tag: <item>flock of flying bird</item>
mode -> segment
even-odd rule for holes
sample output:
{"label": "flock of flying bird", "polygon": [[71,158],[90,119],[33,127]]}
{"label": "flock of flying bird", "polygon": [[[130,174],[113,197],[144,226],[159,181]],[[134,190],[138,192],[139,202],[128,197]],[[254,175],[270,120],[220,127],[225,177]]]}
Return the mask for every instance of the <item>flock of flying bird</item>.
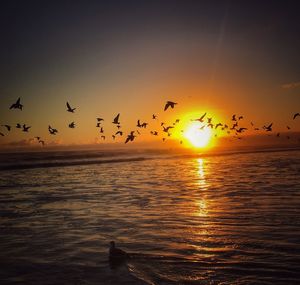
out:
{"label": "flock of flying bird", "polygon": [[[205,128],[210,128],[215,130],[220,129],[227,132],[227,134],[233,134],[237,139],[241,139],[240,134],[248,130],[246,127],[242,127],[239,125],[240,121],[244,119],[243,116],[232,115],[231,120],[231,125],[223,123],[213,123],[213,117],[207,117],[207,113],[205,113],[199,118],[191,120],[201,123],[199,130],[203,130]],[[114,118],[112,122],[116,127],[116,132],[112,135],[112,139],[115,140],[117,136],[123,136],[123,132],[121,128],[120,117],[120,112]],[[168,126],[163,122],[160,123],[161,128],[163,133],[170,137],[172,133],[171,132],[180,121],[180,119],[176,119],[172,124]],[[98,117],[96,120],[96,128],[100,128],[99,132],[102,140],[105,140],[104,129],[102,123],[105,119]],[[139,135],[141,135],[140,131],[136,129],[128,134],[125,140],[125,144],[133,141]],[[266,132],[273,132],[273,123],[265,125],[261,128],[255,127],[253,122],[251,122],[251,126],[255,131],[262,130]],[[16,109],[23,110],[23,106],[19,97],[16,102],[11,105],[9,109]],[[28,132],[31,127],[24,124],[17,123],[15,127],[18,129],[22,129],[23,132]],[[167,101],[164,107],[164,111],[166,111],[170,108],[173,109],[177,103],[171,101]],[[141,122],[139,118],[136,126],[138,129],[142,128],[146,129],[149,123],[145,122]],[[49,125],[48,130],[51,135],[56,135],[59,131]],[[67,112],[74,113],[77,108],[72,108],[70,104],[66,102]],[[41,137],[37,136],[33,138],[43,145],[44,145],[45,141],[41,139]],[[12,127],[8,124],[0,125],[6,128],[7,132],[10,132]],[[159,132],[155,130],[151,130],[150,134],[154,136],[158,136]],[[72,129],[76,127],[74,120],[73,122],[69,123],[68,127]],[[295,113],[292,117],[294,121],[298,117],[300,117],[300,113]],[[152,120],[157,120],[157,115],[153,114],[152,116]],[[4,132],[0,132],[0,136],[5,136]],[[277,133],[276,136],[279,137],[281,133]],[[162,140],[165,141],[167,137],[163,137]],[[288,135],[286,139],[291,139]],[[289,130],[291,129],[288,125],[287,128]]]}

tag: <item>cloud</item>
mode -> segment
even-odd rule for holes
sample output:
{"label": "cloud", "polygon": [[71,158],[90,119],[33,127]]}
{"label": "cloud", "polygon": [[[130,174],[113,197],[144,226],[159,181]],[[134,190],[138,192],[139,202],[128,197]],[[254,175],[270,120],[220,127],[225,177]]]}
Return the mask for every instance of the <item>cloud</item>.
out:
{"label": "cloud", "polygon": [[284,89],[294,89],[300,87],[300,81],[298,82],[294,82],[283,84],[281,87]]}

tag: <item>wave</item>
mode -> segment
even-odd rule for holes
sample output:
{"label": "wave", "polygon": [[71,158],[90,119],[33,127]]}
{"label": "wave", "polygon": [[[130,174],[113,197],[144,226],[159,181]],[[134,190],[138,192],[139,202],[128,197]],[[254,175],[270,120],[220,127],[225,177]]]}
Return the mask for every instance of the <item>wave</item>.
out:
{"label": "wave", "polygon": [[141,161],[157,159],[177,159],[200,158],[249,154],[276,152],[281,152],[300,151],[300,147],[296,147],[292,148],[277,148],[255,149],[234,150],[197,153],[186,152],[184,153],[176,153],[175,151],[169,150],[138,151],[134,154],[131,152],[112,151],[104,152],[93,151],[83,152],[76,151],[62,152],[62,151],[50,153],[39,152],[35,153],[22,153],[0,154],[1,161],[0,166],[0,171],[31,169],[39,168],[62,167],[85,165],[92,165],[114,163],[136,162]]}
{"label": "wave", "polygon": [[71,166],[84,165],[102,164],[111,163],[133,162],[146,160],[148,158],[142,157],[136,157],[134,158],[120,158],[116,159],[98,160],[90,160],[66,161],[60,162],[56,161],[52,162],[33,163],[29,164],[29,163],[24,164],[4,165],[0,166],[0,171],[11,170],[18,170],[27,169],[40,168],[61,167]]}

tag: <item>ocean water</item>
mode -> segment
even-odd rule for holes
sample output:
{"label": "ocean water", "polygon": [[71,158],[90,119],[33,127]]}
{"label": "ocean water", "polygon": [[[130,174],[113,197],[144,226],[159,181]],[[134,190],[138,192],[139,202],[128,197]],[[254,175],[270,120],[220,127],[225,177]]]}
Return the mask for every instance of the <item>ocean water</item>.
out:
{"label": "ocean water", "polygon": [[[83,151],[0,154],[0,284],[9,284],[300,284],[300,150],[231,152],[224,155],[178,155],[168,152]],[[127,263],[112,267],[108,261],[108,247],[111,240],[132,256]]]}

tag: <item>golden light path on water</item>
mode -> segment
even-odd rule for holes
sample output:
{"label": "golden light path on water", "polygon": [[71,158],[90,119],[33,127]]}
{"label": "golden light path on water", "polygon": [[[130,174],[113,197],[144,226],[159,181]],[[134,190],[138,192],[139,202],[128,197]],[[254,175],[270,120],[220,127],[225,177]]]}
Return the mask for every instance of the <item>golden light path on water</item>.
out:
{"label": "golden light path on water", "polygon": [[204,161],[204,160],[200,158],[198,159],[197,160],[198,166],[198,170],[197,174],[199,175],[198,183],[199,187],[199,191],[202,191],[202,199],[199,199],[199,201],[197,201],[198,207],[198,215],[203,217],[207,216],[208,213],[207,208],[207,201],[205,195],[205,191],[207,186],[205,178]]}

